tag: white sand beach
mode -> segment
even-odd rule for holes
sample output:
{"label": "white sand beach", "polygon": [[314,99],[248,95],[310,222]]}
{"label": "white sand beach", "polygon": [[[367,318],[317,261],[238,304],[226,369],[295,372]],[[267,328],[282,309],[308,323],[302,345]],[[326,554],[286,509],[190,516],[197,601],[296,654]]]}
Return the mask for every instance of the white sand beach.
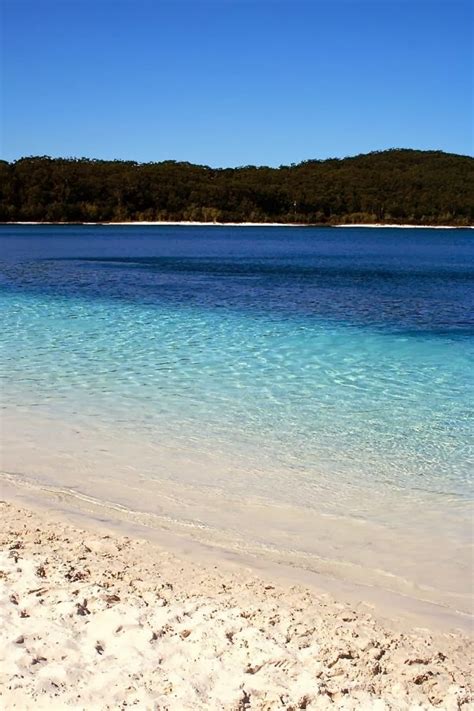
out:
{"label": "white sand beach", "polygon": [[269,222],[265,223],[245,222],[217,222],[189,221],[184,220],[180,221],[137,221],[91,222],[81,222],[77,223],[71,222],[49,222],[45,221],[39,222],[32,222],[20,221],[3,223],[3,224],[18,225],[79,225],[92,226],[96,225],[109,226],[182,226],[205,227],[280,227],[305,227],[312,226],[304,223],[287,223]]}
{"label": "white sand beach", "polygon": [[82,222],[78,223],[64,222],[35,222],[17,221],[2,223],[13,225],[72,225],[76,224],[94,226],[94,225],[111,226],[181,226],[208,227],[252,227],[256,228],[269,227],[317,227],[322,228],[326,227],[347,228],[388,228],[411,229],[474,229],[474,225],[423,225],[401,224],[390,224],[378,223],[370,224],[362,223],[323,225],[319,225],[304,223],[291,223],[265,222],[261,223],[251,222],[213,222],[191,221],[134,221],[112,222]]}
{"label": "white sand beach", "polygon": [[341,228],[383,228],[414,229],[474,229],[474,226],[470,225],[424,225],[402,224],[396,224],[376,223],[372,224],[362,223],[355,223],[351,224],[343,224],[333,225],[334,227]]}
{"label": "white sand beach", "polygon": [[83,530],[52,513],[33,511],[2,500],[0,540],[0,709],[115,709],[124,708],[184,710],[189,709],[353,709],[442,709],[446,711],[472,708],[472,639],[460,632],[433,632],[418,627],[406,630],[380,618],[365,605],[338,602],[329,594],[317,594],[302,587],[270,582],[246,567],[227,568],[183,558],[152,543],[96,529]]}

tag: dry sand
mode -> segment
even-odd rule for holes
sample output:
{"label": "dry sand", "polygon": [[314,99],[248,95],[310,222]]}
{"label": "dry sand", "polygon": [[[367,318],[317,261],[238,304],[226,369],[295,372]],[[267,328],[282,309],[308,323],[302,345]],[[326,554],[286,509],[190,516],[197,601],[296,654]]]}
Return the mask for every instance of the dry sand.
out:
{"label": "dry sand", "polygon": [[315,709],[441,709],[447,711],[470,708],[472,640],[459,633],[430,633],[422,628],[403,633],[360,609],[301,588],[270,584],[245,568],[232,571],[190,562],[143,540],[82,530],[44,513],[36,513],[2,501],[0,508],[0,709],[168,709],[172,710]]}

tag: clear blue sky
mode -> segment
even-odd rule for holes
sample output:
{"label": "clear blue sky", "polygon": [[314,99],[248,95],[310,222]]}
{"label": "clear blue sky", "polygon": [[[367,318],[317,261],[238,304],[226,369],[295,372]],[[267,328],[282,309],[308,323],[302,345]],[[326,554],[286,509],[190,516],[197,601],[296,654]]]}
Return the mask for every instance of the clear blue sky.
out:
{"label": "clear blue sky", "polygon": [[472,60],[473,10],[469,0],[2,0],[2,110],[1,157],[9,160],[28,155],[77,156],[132,159],[140,161],[176,159],[218,166],[254,164],[280,165],[311,158],[349,155],[390,147],[436,149],[465,154],[472,154]]}

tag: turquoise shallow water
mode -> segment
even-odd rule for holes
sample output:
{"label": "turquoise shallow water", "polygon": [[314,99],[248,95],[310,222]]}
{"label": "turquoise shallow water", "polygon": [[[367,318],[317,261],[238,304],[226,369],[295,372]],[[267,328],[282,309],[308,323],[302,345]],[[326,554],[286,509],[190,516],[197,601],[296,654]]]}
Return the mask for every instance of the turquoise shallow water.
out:
{"label": "turquoise shallow water", "polygon": [[[243,501],[255,497],[271,506],[288,505],[342,517],[349,516],[401,530],[413,525],[413,511],[419,510],[420,540],[435,530],[448,536],[464,567],[471,533],[473,372],[473,239],[468,231],[340,230],[205,230],[182,228],[2,228],[1,300],[3,327],[1,359],[3,407],[29,417],[55,417],[83,428],[104,427],[186,454],[184,467],[166,466],[160,457],[160,477],[198,488],[206,498],[223,491]],[[141,474],[136,455],[129,465],[129,478]],[[379,501],[390,500],[390,516]]]}
{"label": "turquoise shallow water", "polygon": [[68,411],[141,430],[164,431],[179,439],[196,438],[212,442],[212,448],[235,452],[245,459],[254,458],[257,467],[278,465],[305,474],[310,480],[312,468],[329,469],[338,481],[373,480],[374,486],[411,487],[464,497],[469,494],[471,466],[472,351],[466,342],[424,336],[416,338],[341,325],[267,318],[257,315],[223,314],[216,320],[215,314],[193,308],[157,307],[15,294],[3,297],[5,397],[13,402]]}

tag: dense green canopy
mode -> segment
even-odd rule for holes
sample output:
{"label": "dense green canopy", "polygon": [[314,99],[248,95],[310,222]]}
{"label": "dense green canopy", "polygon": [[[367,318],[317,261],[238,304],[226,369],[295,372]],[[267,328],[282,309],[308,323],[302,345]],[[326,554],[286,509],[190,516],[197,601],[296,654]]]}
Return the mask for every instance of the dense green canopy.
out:
{"label": "dense green canopy", "polygon": [[0,221],[38,221],[67,222],[180,220],[229,222],[294,222],[312,224],[361,223],[385,222],[389,223],[469,225],[474,222],[474,158],[435,151],[394,149],[342,159],[312,160],[278,168],[248,166],[229,169],[216,169],[184,162],[138,163],[130,161],[109,161],[71,158],[29,157],[12,162],[0,161]]}

